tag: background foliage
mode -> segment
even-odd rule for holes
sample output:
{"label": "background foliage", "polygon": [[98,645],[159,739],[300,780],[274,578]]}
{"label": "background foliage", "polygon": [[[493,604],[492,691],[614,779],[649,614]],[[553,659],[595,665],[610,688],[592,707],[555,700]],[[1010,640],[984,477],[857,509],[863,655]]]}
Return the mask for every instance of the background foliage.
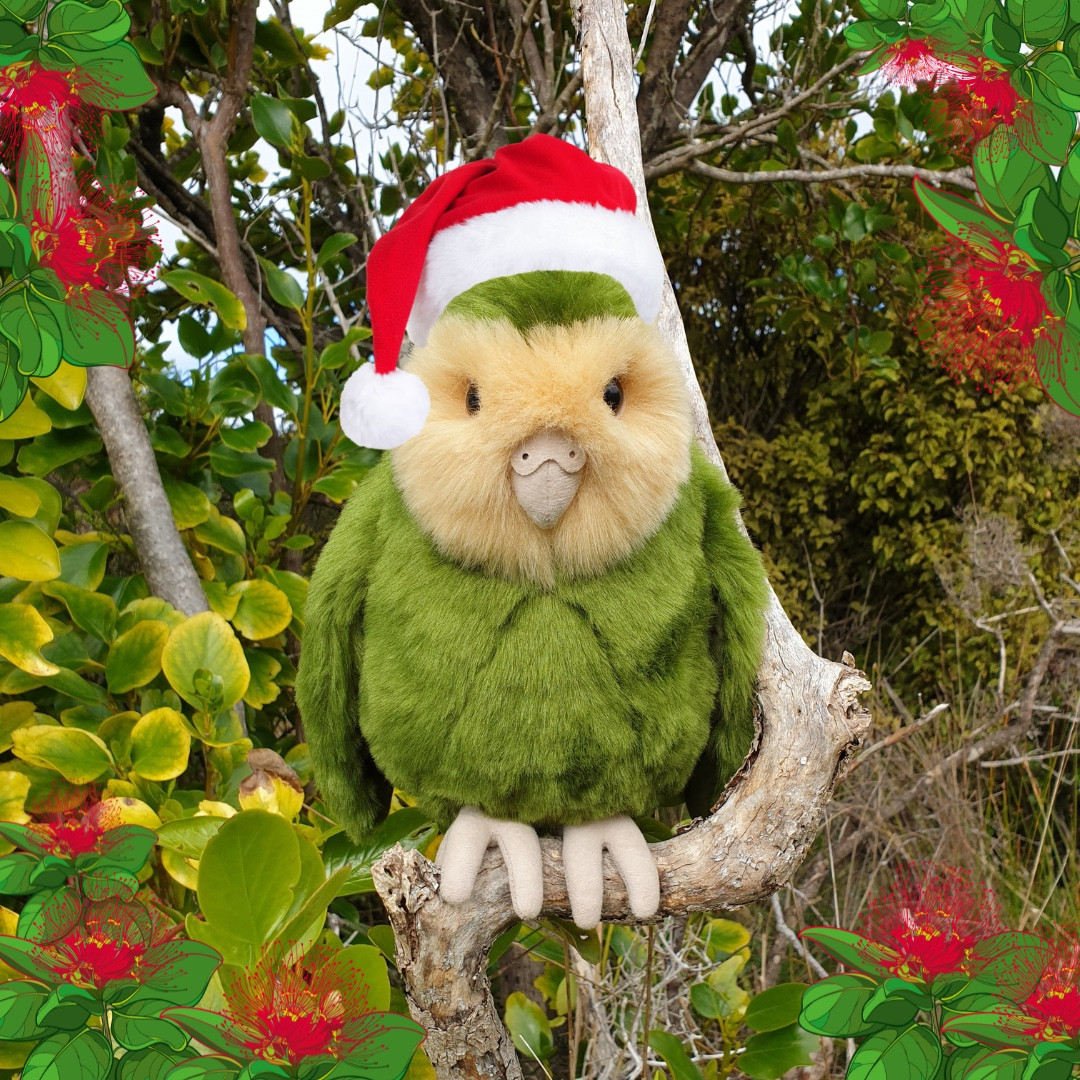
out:
{"label": "background foliage", "polygon": [[[516,928],[495,946],[490,969],[523,1062],[538,1075],[623,1075],[649,1060],[680,1080],[743,1072],[768,1079],[801,1062],[827,1071],[833,1050],[798,1031],[787,985],[814,979],[786,929],[803,921],[851,925],[881,864],[921,849],[991,878],[1021,928],[1075,919],[1076,762],[1077,654],[1049,644],[1051,626],[1076,606],[1080,428],[1033,386],[993,397],[931,365],[912,326],[930,251],[930,226],[898,165],[950,171],[962,166],[924,94],[868,93],[839,29],[862,14],[846,5],[804,0],[779,25],[767,63],[755,56],[748,6],[663,3],[645,34],[650,4],[629,6],[631,40],[641,40],[639,109],[651,207],[724,457],[780,599],[805,638],[827,657],[849,650],[876,683],[874,742],[798,882],[773,908],[746,909],[731,921],[699,916],[646,933],[612,926],[586,939],[560,924]],[[12,823],[77,805],[92,788],[123,802],[124,821],[154,829],[158,840],[140,877],[192,939],[213,945],[234,968],[251,967],[260,948],[290,935],[371,947],[393,965],[393,943],[371,886],[370,864],[398,840],[433,854],[438,837],[400,792],[390,818],[366,846],[349,843],[318,799],[292,694],[308,575],[343,502],[378,456],[342,438],[335,419],[342,382],[367,355],[363,267],[370,244],[439,169],[537,129],[579,138],[582,122],[571,16],[565,4],[498,2],[482,12],[456,4],[336,2],[317,26],[295,26],[287,2],[243,31],[246,7],[221,0],[135,0],[130,35],[160,97],[112,120],[94,166],[138,184],[185,234],[159,270],[166,287],[143,292],[132,304],[138,347],[130,374],[176,523],[210,610],[184,614],[150,592],[78,367],[33,380],[26,401],[0,429],[0,803]],[[347,38],[371,55],[379,110],[368,126],[327,95],[311,68]],[[297,851],[266,877],[239,882],[232,861],[213,846],[229,822],[248,820]],[[701,165],[741,175],[837,163],[887,167],[832,183],[720,181]],[[182,371],[165,360],[163,325],[172,323],[188,361]],[[721,58],[737,64],[742,100],[709,73]],[[1018,733],[992,746],[979,741],[1013,726]],[[391,971],[390,1009],[406,1011]]]}

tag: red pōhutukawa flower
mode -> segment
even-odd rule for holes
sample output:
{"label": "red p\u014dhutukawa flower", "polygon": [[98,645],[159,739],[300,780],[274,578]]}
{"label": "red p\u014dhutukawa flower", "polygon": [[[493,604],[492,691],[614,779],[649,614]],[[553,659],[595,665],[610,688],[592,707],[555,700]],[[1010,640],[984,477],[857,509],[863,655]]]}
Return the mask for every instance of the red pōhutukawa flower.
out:
{"label": "red p\u014dhutukawa flower", "polygon": [[1040,371],[1053,370],[1061,350],[1062,320],[1050,311],[1042,291],[1043,275],[1024,252],[1008,243],[989,237],[978,247],[948,235],[928,261],[927,293],[917,328],[925,352],[958,382],[968,377],[992,393],[1037,381]]}
{"label": "red p\u014dhutukawa flower", "polygon": [[1030,991],[1019,1005],[1019,1009],[1034,1021],[1029,1032],[1045,1041],[1070,1041],[1080,1036],[1080,942],[1055,942],[1042,955],[1042,962],[1033,977]]}
{"label": "red p\u014dhutukawa flower", "polygon": [[935,50],[934,44],[926,39],[905,37],[889,45],[887,49],[888,57],[879,69],[882,77],[892,84],[914,91],[920,84],[929,84],[931,88],[962,74],[963,70],[955,61]]}
{"label": "red p\u014dhutukawa flower", "polygon": [[895,871],[889,884],[870,904],[862,932],[875,941],[886,945],[900,955],[893,963],[895,976],[929,982],[942,973],[968,971],[978,964],[972,954],[977,944],[1001,930],[995,899],[987,886],[974,884],[968,875],[952,868],[928,865],[899,868]]}

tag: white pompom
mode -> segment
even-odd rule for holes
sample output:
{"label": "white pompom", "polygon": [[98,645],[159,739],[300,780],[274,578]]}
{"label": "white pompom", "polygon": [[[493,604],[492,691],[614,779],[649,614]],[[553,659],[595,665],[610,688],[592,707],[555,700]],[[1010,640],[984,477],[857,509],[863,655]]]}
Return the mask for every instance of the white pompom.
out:
{"label": "white pompom", "polygon": [[387,374],[376,374],[374,362],[367,362],[357,369],[346,382],[341,395],[339,422],[344,435],[360,446],[376,449],[390,449],[400,445],[422,429],[430,408],[430,398],[426,387],[418,376],[399,368]]}

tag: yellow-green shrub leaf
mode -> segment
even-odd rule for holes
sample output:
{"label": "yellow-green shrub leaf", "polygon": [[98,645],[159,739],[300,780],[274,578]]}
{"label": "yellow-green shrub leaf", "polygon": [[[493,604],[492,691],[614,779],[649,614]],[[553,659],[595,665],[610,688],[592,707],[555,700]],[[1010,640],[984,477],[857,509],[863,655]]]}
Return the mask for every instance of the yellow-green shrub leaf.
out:
{"label": "yellow-green shrub leaf", "polygon": [[208,602],[212,610],[227,620],[231,620],[236,611],[240,599],[238,595],[232,595],[229,588],[225,583],[213,581],[202,581],[202,586]]}
{"label": "yellow-green shrub leaf", "polygon": [[235,584],[229,590],[229,594],[240,597],[237,609],[231,620],[234,626],[251,640],[259,640],[279,634],[287,628],[292,619],[292,608],[286,595],[270,582],[263,580],[247,580]]}
{"label": "yellow-green shrub leaf", "polygon": [[61,570],[59,553],[53,540],[40,529],[28,522],[18,521],[0,522],[0,575],[10,576],[23,581],[48,581],[59,577]]}
{"label": "yellow-green shrub leaf", "polygon": [[187,767],[191,741],[181,715],[171,708],[162,707],[145,714],[135,725],[130,735],[131,759],[132,769],[146,779],[154,781],[166,781],[180,776]]}
{"label": "yellow-green shrub leaf", "polygon": [[9,418],[0,423],[0,438],[13,440],[30,438],[50,432],[52,426],[50,418],[27,395]]}
{"label": "yellow-green shrub leaf", "polygon": [[251,679],[244,697],[245,702],[255,708],[261,708],[275,700],[280,695],[280,688],[274,680],[281,670],[280,662],[264,650],[258,649],[246,650],[245,654],[251,674]]}
{"label": "yellow-green shrub leaf", "polygon": [[82,730],[55,726],[38,725],[15,730],[12,735],[15,755],[31,764],[57,772],[72,784],[90,783],[112,769],[112,758],[105,743],[98,737]]}
{"label": "yellow-green shrub leaf", "polygon": [[0,477],[0,508],[22,517],[32,517],[37,514],[41,501],[36,491],[22,479],[9,477]]}
{"label": "yellow-green shrub leaf", "polygon": [[105,665],[106,680],[111,693],[120,694],[145,685],[155,678],[162,668],[162,653],[170,633],[170,628],[166,623],[154,620],[149,620],[138,623],[112,643]]}
{"label": "yellow-green shrub leaf", "polygon": [[207,696],[206,674],[220,678],[219,699],[213,704],[220,710],[229,709],[241,699],[248,686],[250,675],[242,647],[233,630],[220,615],[208,610],[191,617],[172,630],[161,656],[162,668],[172,688],[191,705],[200,706]]}
{"label": "yellow-green shrub leaf", "polygon": [[[16,701],[0,705],[0,753],[10,749],[12,744],[11,733],[18,728],[28,726],[34,721],[35,707],[31,701]],[[11,820],[6,818],[0,813],[0,819]],[[0,792],[0,801],[4,797]]]}
{"label": "yellow-green shrub leaf", "polygon": [[30,779],[25,774],[9,771],[0,772],[0,820],[9,821],[24,824],[30,820],[30,816],[25,812],[25,802],[30,789]]}
{"label": "yellow-green shrub leaf", "polygon": [[96,590],[103,580],[107,562],[108,546],[99,542],[77,542],[68,544],[60,549],[61,579],[69,584],[91,590]]}
{"label": "yellow-green shrub leaf", "polygon": [[178,529],[184,530],[192,528],[205,522],[210,515],[211,503],[206,493],[193,485],[179,481],[163,478],[163,484]]}
{"label": "yellow-green shrub leaf", "polygon": [[21,670],[35,676],[47,676],[57,674],[60,669],[40,655],[40,647],[53,639],[52,630],[34,607],[22,604],[0,604],[0,655]]}
{"label": "yellow-green shrub leaf", "polygon": [[167,602],[157,597],[144,597],[129,603],[121,611],[117,628],[122,634],[139,623],[146,621],[156,621],[165,623],[170,629],[181,624],[186,617]]}
{"label": "yellow-green shrub leaf", "polygon": [[246,554],[246,540],[242,529],[236,521],[222,514],[212,505],[207,519],[195,527],[195,537],[204,544],[233,554],[242,555]]}
{"label": "yellow-green shrub leaf", "polygon": [[59,368],[52,375],[42,378],[32,377],[31,381],[61,405],[70,410],[77,409],[83,400],[87,381],[86,368],[61,361]]}
{"label": "yellow-green shrub leaf", "polygon": [[43,585],[42,590],[45,594],[57,598],[65,604],[72,619],[79,628],[104,642],[108,642],[114,634],[117,615],[115,604],[111,597],[60,581],[53,581]]}

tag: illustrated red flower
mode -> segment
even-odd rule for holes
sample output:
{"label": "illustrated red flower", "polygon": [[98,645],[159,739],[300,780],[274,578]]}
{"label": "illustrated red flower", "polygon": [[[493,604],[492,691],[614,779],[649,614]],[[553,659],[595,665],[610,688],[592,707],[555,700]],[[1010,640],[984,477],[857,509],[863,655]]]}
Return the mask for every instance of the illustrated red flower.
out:
{"label": "illustrated red flower", "polygon": [[1055,942],[1041,956],[1042,962],[1025,989],[1030,990],[1019,1006],[1021,1011],[1036,1022],[1028,1032],[1046,1041],[1064,1041],[1080,1037],[1080,942]]}
{"label": "illustrated red flower", "polygon": [[942,973],[968,971],[976,966],[971,953],[979,942],[1002,930],[995,899],[988,886],[974,884],[968,875],[955,869],[927,864],[923,866],[905,866],[895,871],[887,888],[871,901],[862,933],[900,953],[900,959],[894,962],[894,974],[901,978],[929,980]]}
{"label": "illustrated red flower", "polygon": [[926,295],[917,330],[925,352],[958,382],[967,377],[994,393],[1038,380],[1040,371],[1053,371],[1060,358],[1062,321],[1050,311],[1042,291],[1043,276],[1023,251],[995,238],[986,238],[984,247],[976,247],[948,234],[930,257]]}
{"label": "illustrated red flower", "polygon": [[32,823],[31,828],[45,852],[58,856],[71,857],[90,852],[100,853],[102,839],[107,831],[116,827],[122,823],[118,802],[97,802],[92,794],[78,807],[62,812],[47,815],[45,819]]}
{"label": "illustrated red flower", "polygon": [[926,83],[932,87],[961,75],[963,70],[956,62],[935,52],[932,43],[924,39],[905,37],[889,45],[887,49],[888,57],[879,69],[880,73],[889,83],[914,91],[919,84]]}
{"label": "illustrated red flower", "polygon": [[[1043,129],[1034,102],[1018,93],[1011,82],[1011,73],[984,56],[960,57],[954,75],[939,85],[937,96],[931,107],[933,116],[942,126],[944,139],[952,143],[955,150],[969,152],[974,145],[987,138],[998,125],[1004,125],[1012,130],[1023,143],[1046,145]],[[991,153],[1008,154],[1007,143],[998,148],[990,147]]]}
{"label": "illustrated red flower", "polygon": [[41,946],[48,957],[48,967],[56,977],[75,985],[99,989],[114,981],[140,981],[171,958],[171,954],[163,954],[160,948],[178,935],[179,927],[171,923],[157,910],[140,903],[126,903],[113,899],[85,905],[74,925],[69,925],[61,935],[42,942]]}
{"label": "illustrated red flower", "polygon": [[272,1063],[295,1065],[308,1056],[327,1055],[343,1059],[371,1037],[371,1027],[364,1017],[369,1012],[366,981],[351,966],[343,951],[316,944],[303,958],[286,961],[283,947],[268,950],[246,976],[223,979],[228,1016],[236,1027],[244,1049]]}

